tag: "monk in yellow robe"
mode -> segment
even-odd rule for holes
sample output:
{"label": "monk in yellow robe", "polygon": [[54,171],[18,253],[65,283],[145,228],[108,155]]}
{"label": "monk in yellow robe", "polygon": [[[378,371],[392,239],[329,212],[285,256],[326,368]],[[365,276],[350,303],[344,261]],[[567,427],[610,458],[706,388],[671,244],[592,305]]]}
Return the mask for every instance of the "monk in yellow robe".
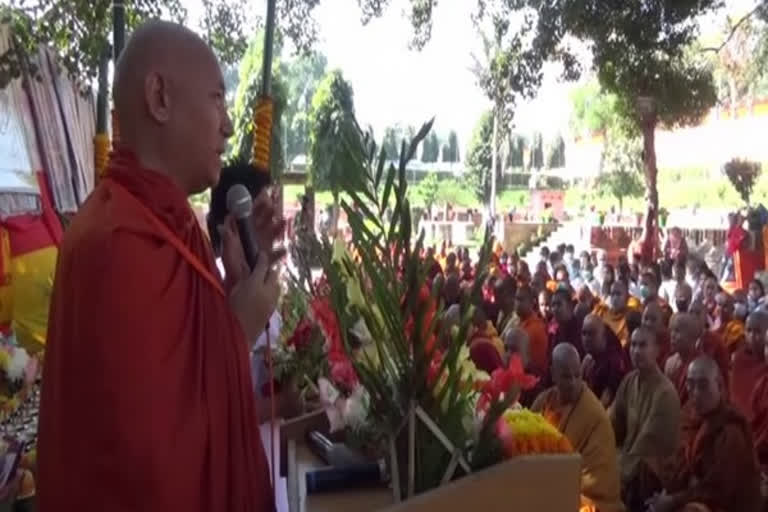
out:
{"label": "monk in yellow robe", "polygon": [[629,330],[627,322],[627,314],[630,310],[628,303],[629,296],[626,284],[622,281],[615,281],[611,287],[610,292],[610,296],[608,304],[600,302],[595,308],[593,313],[600,318],[616,335],[621,343],[622,347],[626,347],[629,341]]}
{"label": "monk in yellow robe", "polygon": [[615,400],[609,411],[619,449],[619,455],[623,502],[632,510],[642,510],[647,500],[661,490],[662,462],[677,446],[680,429],[681,406],[675,387],[664,375],[658,365],[658,355],[661,349],[656,333],[646,326],[641,326],[633,332],[630,344],[630,356],[635,369],[627,375],[618,389]]}
{"label": "monk in yellow robe", "polygon": [[572,344],[562,343],[554,348],[552,355],[552,378],[555,386],[543,392],[536,400],[531,409],[544,415],[568,438],[574,448],[582,457],[581,490],[583,507],[595,507],[600,512],[620,512],[626,510],[621,502],[618,463],[614,435],[610,420],[604,406],[581,379],[581,361],[577,350]]}
{"label": "monk in yellow robe", "polygon": [[734,318],[734,302],[732,297],[724,292],[719,292],[716,297],[716,306],[715,311],[716,319],[716,323],[713,331],[721,337],[726,349],[730,355],[734,354],[743,344],[745,340],[745,328],[743,321]]}
{"label": "monk in yellow robe", "polygon": [[724,394],[723,378],[716,362],[708,356],[700,356],[688,366],[687,377],[690,399],[685,407],[691,409],[690,417],[695,421],[689,427],[683,430],[679,449],[675,451],[671,471],[665,475],[665,491],[648,501],[648,512],[759,512],[762,508],[762,498],[760,490],[760,476],[753,448],[753,440],[749,424],[744,416],[728,404]]}

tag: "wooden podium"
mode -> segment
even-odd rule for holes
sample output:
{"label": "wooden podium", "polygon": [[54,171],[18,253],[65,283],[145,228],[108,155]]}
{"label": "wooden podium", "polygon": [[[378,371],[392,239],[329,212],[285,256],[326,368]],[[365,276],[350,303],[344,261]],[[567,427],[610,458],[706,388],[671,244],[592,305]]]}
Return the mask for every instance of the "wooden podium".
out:
{"label": "wooden podium", "polygon": [[449,484],[395,505],[392,490],[386,487],[330,493],[306,495],[305,473],[325,466],[313,455],[304,442],[306,433],[312,430],[326,431],[328,423],[323,412],[307,415],[284,423],[281,429],[281,469],[287,477],[287,488],[289,512],[370,512],[378,510],[385,512],[428,512],[438,510],[442,512],[466,512],[471,509],[486,512],[517,510],[524,512],[578,512],[580,503],[581,460],[579,455],[556,455],[519,457],[480,472],[467,476]]}

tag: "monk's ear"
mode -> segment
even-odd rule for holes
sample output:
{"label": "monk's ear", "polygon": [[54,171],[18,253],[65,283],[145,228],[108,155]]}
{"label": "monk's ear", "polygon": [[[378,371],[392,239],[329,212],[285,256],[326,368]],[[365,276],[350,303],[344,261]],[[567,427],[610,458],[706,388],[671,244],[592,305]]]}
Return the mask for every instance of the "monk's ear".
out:
{"label": "monk's ear", "polygon": [[170,117],[170,106],[169,83],[168,78],[157,72],[147,74],[144,84],[144,91],[145,101],[150,117],[160,124],[166,123]]}

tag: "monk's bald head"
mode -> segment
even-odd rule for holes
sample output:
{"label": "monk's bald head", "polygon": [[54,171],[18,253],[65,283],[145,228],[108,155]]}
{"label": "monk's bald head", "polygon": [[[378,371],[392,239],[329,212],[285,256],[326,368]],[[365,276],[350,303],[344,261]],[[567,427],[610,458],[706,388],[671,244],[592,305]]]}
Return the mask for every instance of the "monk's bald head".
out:
{"label": "monk's bald head", "polygon": [[691,362],[687,369],[687,385],[689,396],[693,403],[694,407],[699,414],[707,414],[719,406],[722,399],[722,387],[723,377],[717,364],[710,356],[699,356]]}
{"label": "monk's bald head", "polygon": [[590,314],[585,317],[581,332],[582,344],[586,351],[591,354],[595,354],[602,353],[606,348],[605,325],[601,318],[594,314]]}
{"label": "monk's bald head", "polygon": [[129,39],[117,63],[114,81],[114,100],[121,146],[132,151],[143,166],[168,175],[189,194],[201,191],[217,182],[221,168],[221,155],[226,148],[226,141],[232,133],[232,125],[226,110],[225,89],[220,68],[213,52],[200,37],[190,30],[178,24],[161,21],[150,21],[139,27]]}
{"label": "monk's bald head", "polygon": [[670,324],[670,333],[671,347],[673,352],[678,352],[682,356],[687,357],[695,348],[696,343],[701,332],[698,319],[694,314],[688,313],[678,313],[672,317]]}
{"label": "monk's bald head", "polygon": [[561,400],[565,403],[573,403],[577,400],[582,389],[581,374],[581,362],[579,354],[575,347],[569,343],[560,343],[554,347],[552,354],[552,365],[551,372],[553,381],[558,390]]}
{"label": "monk's bald head", "polygon": [[748,316],[745,327],[745,335],[747,343],[746,347],[752,355],[760,360],[764,360],[764,355],[766,336],[768,329],[768,313],[761,310],[757,310]]}

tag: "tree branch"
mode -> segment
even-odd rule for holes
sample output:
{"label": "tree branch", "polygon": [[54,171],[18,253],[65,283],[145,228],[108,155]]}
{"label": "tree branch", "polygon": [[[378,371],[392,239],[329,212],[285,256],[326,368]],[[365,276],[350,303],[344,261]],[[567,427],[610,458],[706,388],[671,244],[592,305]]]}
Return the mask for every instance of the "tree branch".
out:
{"label": "tree branch", "polygon": [[738,31],[741,26],[748,20],[762,9],[765,7],[761,2],[755,7],[741,18],[737,23],[733,25],[727,37],[719,46],[702,48],[701,52],[709,52],[718,53],[723,50]]}

